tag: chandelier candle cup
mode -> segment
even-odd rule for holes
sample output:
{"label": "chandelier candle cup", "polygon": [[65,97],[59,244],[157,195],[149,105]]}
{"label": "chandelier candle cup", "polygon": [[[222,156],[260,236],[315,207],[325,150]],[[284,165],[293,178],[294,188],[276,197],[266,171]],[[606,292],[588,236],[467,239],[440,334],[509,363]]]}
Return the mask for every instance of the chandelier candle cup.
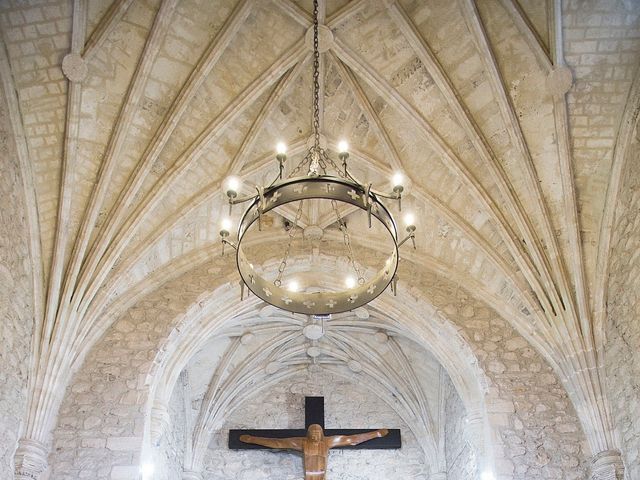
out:
{"label": "chandelier candle cup", "polygon": [[393,191],[398,201],[399,211],[403,210],[402,209],[402,204],[401,202],[402,198],[402,194],[404,190],[404,174],[398,172],[393,175],[392,179],[392,183]]}
{"label": "chandelier candle cup", "polygon": [[226,193],[229,198],[236,198],[241,186],[241,182],[239,178],[235,176],[229,176],[225,181],[225,187]]}
{"label": "chandelier candle cup", "polygon": [[338,156],[342,163],[343,171],[343,175],[347,178],[349,175],[347,164],[347,161],[349,157],[348,151],[349,147],[348,142],[341,140],[338,144],[338,150],[339,154]]}
{"label": "chandelier candle cup", "polygon": [[279,164],[279,175],[278,177],[281,181],[283,177],[284,167],[287,158],[286,154],[287,148],[285,142],[279,142],[276,146],[276,158]]}
{"label": "chandelier candle cup", "polygon": [[223,187],[229,200],[229,215],[231,215],[232,209],[233,200],[237,199],[241,186],[241,181],[238,177],[234,176],[229,176],[223,183]]}
{"label": "chandelier candle cup", "polygon": [[404,217],[404,222],[407,228],[407,229],[411,228],[415,230],[415,218],[414,214],[410,213],[407,213]]}
{"label": "chandelier candle cup", "polygon": [[224,255],[224,251],[225,243],[235,248],[234,244],[228,240],[232,226],[232,222],[230,218],[223,218],[221,222],[220,227],[221,228],[219,233],[222,240],[222,255]]}

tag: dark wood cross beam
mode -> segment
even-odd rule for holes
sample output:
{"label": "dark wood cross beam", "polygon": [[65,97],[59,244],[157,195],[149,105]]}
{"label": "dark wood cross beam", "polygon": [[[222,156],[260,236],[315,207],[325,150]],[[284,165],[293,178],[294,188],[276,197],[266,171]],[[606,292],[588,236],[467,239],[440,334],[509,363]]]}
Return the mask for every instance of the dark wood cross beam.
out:
{"label": "dark wood cross beam", "polygon": [[[249,449],[268,449],[268,447],[247,443],[240,441],[239,437],[244,434],[262,437],[275,438],[302,437],[306,436],[306,429],[313,424],[318,424],[324,429],[325,425],[324,418],[324,397],[305,397],[305,429],[233,429],[229,431],[229,448],[234,450]],[[388,435],[370,440],[366,442],[356,445],[336,447],[342,449],[397,449],[401,448],[401,433],[399,429],[389,429]],[[340,435],[350,435],[368,432],[376,429],[374,427],[369,429],[330,429],[324,430],[325,436]]]}

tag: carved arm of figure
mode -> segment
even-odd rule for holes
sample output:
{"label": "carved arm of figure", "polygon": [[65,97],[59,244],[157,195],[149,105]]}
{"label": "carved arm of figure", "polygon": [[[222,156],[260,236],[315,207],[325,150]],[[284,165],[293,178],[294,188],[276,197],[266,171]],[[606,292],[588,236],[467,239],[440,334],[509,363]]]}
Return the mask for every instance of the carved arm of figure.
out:
{"label": "carved arm of figure", "polygon": [[241,435],[239,439],[245,443],[254,444],[276,449],[288,449],[302,451],[303,449],[303,443],[304,437],[294,437],[278,439],[274,438],[258,437],[250,435]]}
{"label": "carved arm of figure", "polygon": [[388,429],[380,429],[374,431],[360,434],[350,435],[340,435],[332,436],[328,438],[329,448],[333,448],[342,446],[357,445],[359,444],[375,438],[379,438],[388,435]]}

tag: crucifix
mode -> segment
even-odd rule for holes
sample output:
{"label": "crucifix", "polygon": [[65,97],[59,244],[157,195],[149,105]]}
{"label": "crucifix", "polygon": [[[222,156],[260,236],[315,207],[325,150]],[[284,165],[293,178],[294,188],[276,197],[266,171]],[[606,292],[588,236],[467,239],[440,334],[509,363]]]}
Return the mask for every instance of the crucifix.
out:
{"label": "crucifix", "polygon": [[288,449],[302,452],[304,460],[305,480],[325,480],[328,450],[335,448],[346,449],[401,449],[401,437],[399,429],[324,429],[324,397],[305,397],[305,429],[249,430],[229,430],[229,448],[237,450],[242,449]]}

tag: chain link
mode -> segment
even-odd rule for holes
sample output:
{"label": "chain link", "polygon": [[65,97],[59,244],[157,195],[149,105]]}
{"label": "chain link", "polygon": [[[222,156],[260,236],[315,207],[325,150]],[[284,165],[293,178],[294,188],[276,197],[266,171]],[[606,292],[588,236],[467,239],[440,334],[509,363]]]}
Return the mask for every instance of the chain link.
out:
{"label": "chain link", "polygon": [[303,200],[300,200],[299,204],[293,224],[288,232],[289,236],[288,241],[283,258],[278,268],[278,274],[276,278],[273,283],[279,288],[282,284],[282,277],[287,266],[288,258],[289,258],[292,244],[298,230],[300,230],[298,227],[298,223],[302,215]]}
{"label": "chain link", "polygon": [[358,282],[361,285],[365,283],[364,275],[356,260],[352,247],[349,234],[346,223],[342,218],[339,212],[336,200],[331,200],[331,204],[332,206],[338,222],[339,228],[343,235],[343,241],[347,249],[348,253],[348,259],[356,274]]}
{"label": "chain link", "polygon": [[[320,109],[319,105],[320,83],[319,22],[318,17],[318,0],[313,0],[313,133],[314,143],[300,163],[289,173],[288,178],[296,176],[304,166],[309,165],[308,175],[317,175],[321,172],[326,175],[327,166],[333,168],[341,178],[346,178],[345,174],[336,164],[320,145]],[[365,283],[364,275],[355,258],[346,224],[339,212],[336,200],[330,200],[343,236],[343,241],[348,253],[348,260],[355,272],[360,285]],[[291,252],[291,246],[298,230],[298,223],[302,215],[302,201],[300,201],[293,225],[289,231],[289,237],[283,258],[279,266],[277,276],[273,283],[280,288],[282,282],[282,278],[287,267],[287,263]]]}
{"label": "chain link", "polygon": [[313,99],[314,115],[313,121],[314,137],[314,148],[318,153],[320,149],[320,129],[319,96],[320,84],[319,86],[320,65],[319,42],[318,0],[314,0],[313,5],[314,9],[313,16],[313,50],[314,58],[313,69],[314,95]]}

